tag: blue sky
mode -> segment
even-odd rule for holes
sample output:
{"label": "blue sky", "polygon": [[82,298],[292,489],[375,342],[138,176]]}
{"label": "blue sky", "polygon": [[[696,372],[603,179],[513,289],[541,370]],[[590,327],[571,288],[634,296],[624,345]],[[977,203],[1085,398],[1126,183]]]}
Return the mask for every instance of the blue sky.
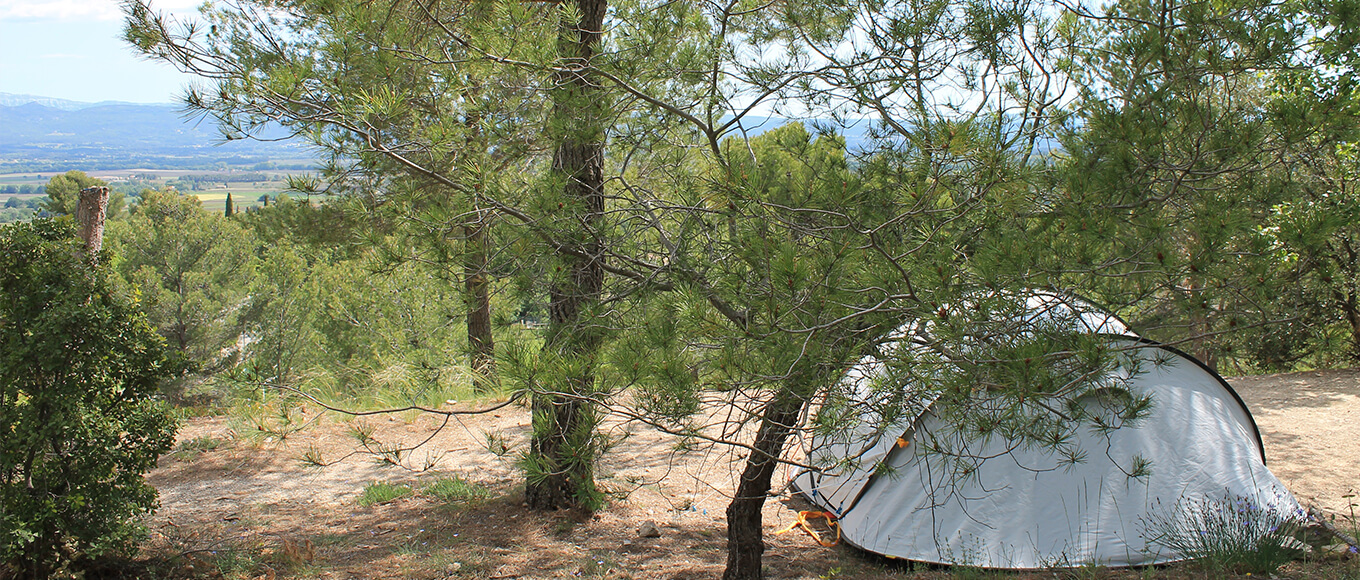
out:
{"label": "blue sky", "polygon": [[[0,0],[0,92],[35,95],[90,102],[113,100],[146,103],[173,102],[192,77],[180,74],[169,66],[140,58],[120,38],[122,23],[117,0]],[[153,9],[178,13],[191,13],[196,0],[153,0]]]}

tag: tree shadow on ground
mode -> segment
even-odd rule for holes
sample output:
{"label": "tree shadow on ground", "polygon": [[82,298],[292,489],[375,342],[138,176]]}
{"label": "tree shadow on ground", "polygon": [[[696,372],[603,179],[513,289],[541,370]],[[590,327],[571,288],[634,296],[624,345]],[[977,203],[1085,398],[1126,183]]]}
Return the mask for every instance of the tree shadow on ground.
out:
{"label": "tree shadow on ground", "polygon": [[1360,399],[1360,369],[1341,369],[1336,370],[1308,371],[1268,375],[1233,377],[1227,379],[1252,412],[1272,412],[1301,407],[1326,408]]}

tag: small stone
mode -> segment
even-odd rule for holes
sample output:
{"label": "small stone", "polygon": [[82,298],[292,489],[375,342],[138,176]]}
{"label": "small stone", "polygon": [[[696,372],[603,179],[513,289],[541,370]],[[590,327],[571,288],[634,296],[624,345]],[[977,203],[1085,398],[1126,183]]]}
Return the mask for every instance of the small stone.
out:
{"label": "small stone", "polygon": [[642,523],[638,531],[638,536],[645,538],[656,538],[661,536],[661,531],[655,522],[651,520],[647,520]]}
{"label": "small stone", "polygon": [[1350,546],[1344,543],[1338,543],[1322,547],[1322,551],[1327,557],[1344,558],[1352,554]]}
{"label": "small stone", "polygon": [[451,562],[445,566],[444,571],[447,575],[452,575],[458,573],[461,569],[462,566],[460,562]]}

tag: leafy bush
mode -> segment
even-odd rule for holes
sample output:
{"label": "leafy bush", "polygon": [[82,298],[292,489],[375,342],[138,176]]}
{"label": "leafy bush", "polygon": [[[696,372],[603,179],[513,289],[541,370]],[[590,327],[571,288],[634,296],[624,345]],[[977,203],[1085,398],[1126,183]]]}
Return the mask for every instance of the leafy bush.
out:
{"label": "leafy bush", "polygon": [[1304,525],[1304,514],[1283,512],[1273,507],[1257,505],[1252,499],[1244,497],[1223,497],[1181,502],[1170,512],[1155,513],[1143,522],[1148,542],[1168,549],[1189,559],[1197,560],[1213,571],[1230,571],[1263,574],[1273,573],[1282,565],[1302,555],[1304,546],[1297,538]]}
{"label": "leafy bush", "polygon": [[84,257],[69,217],[0,227],[0,576],[44,578],[73,563],[130,547],[140,531],[136,518],[156,507],[156,491],[141,478],[173,444],[176,425],[166,405],[154,398],[159,383],[180,367],[167,356],[164,342],[130,301],[113,290],[107,270]]}

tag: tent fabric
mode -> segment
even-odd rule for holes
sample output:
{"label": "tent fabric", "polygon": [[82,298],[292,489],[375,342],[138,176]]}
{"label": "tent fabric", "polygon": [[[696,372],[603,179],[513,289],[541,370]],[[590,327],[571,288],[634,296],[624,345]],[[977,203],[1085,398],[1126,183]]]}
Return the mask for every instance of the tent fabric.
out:
{"label": "tent fabric", "polygon": [[[985,457],[967,477],[958,477],[947,458],[925,451],[929,438],[956,435],[927,404],[887,427],[862,421],[859,433],[813,442],[808,462],[824,469],[800,471],[790,481],[795,492],[839,518],[844,541],[874,553],[923,562],[1001,568],[1038,568],[1085,565],[1124,566],[1155,564],[1184,558],[1148,541],[1148,519],[1189,502],[1242,499],[1262,508],[1297,513],[1299,504],[1265,466],[1262,444],[1254,421],[1239,397],[1222,378],[1184,353],[1135,336],[1114,319],[1099,319],[1086,328],[1110,336],[1117,347],[1128,349],[1134,372],[1121,367],[1121,384],[1133,396],[1150,395],[1154,406],[1145,420],[1107,432],[1079,429],[1079,447],[1087,453],[1080,463],[1064,464],[1051,451],[1016,445],[1000,438],[965,442],[970,456]],[[882,365],[868,358],[846,375],[847,382],[868,382]],[[1137,457],[1151,462],[1145,473],[1137,471]]]}

